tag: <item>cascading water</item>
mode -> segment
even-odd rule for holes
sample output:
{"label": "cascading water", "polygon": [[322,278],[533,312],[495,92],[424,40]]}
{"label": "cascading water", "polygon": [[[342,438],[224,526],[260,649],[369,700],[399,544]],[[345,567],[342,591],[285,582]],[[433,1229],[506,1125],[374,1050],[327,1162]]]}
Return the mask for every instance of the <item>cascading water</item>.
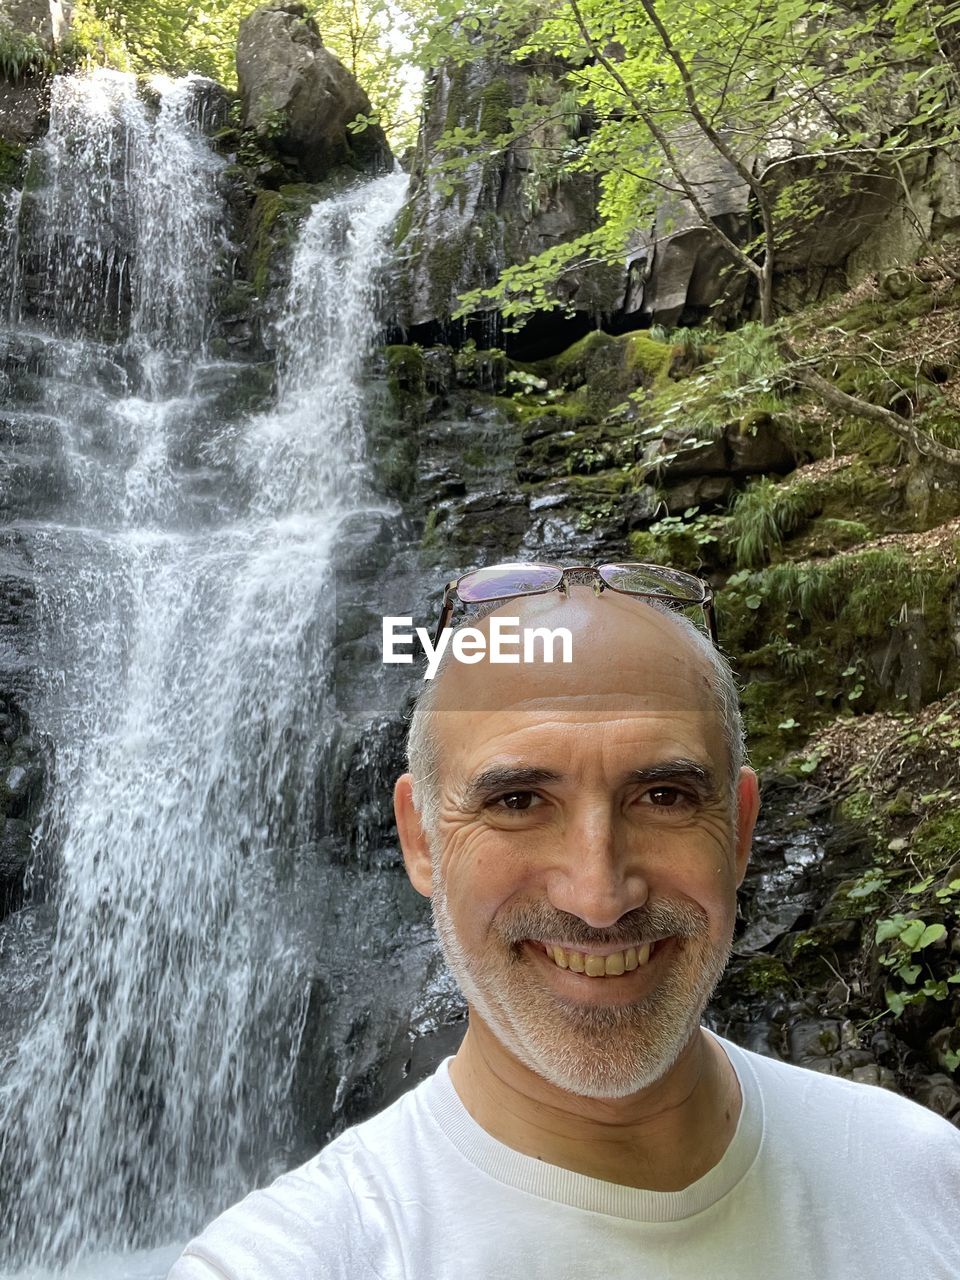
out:
{"label": "cascading water", "polygon": [[29,196],[3,243],[41,284],[27,323],[20,289],[9,301],[9,339],[28,345],[35,370],[30,401],[3,412],[9,438],[44,442],[49,483],[17,521],[36,579],[41,667],[31,710],[34,725],[55,745],[55,766],[33,879],[58,909],[46,997],[0,1083],[0,1268],[70,1263],[87,1253],[175,1239],[274,1169],[289,1136],[291,1082],[306,1003],[302,947],[295,933],[297,861],[315,836],[314,774],[321,768],[334,709],[327,667],[332,631],[328,601],[338,529],[365,503],[361,371],[378,328],[378,290],[386,233],[404,195],[402,175],[380,178],[315,207],[300,235],[279,334],[276,408],[244,421],[221,421],[209,411],[210,390],[232,372],[204,353],[213,289],[228,260],[216,158],[198,129],[197,84],[190,80],[159,87],[159,107],[144,105],[130,76],[55,81],[50,131]]}

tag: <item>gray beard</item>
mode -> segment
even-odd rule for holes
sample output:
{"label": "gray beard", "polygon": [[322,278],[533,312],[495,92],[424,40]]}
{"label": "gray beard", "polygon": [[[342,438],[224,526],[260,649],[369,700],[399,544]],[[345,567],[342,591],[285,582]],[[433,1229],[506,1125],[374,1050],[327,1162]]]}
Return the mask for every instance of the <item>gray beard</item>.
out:
{"label": "gray beard", "polygon": [[[689,904],[663,902],[628,913],[609,930],[594,930],[577,917],[542,906],[520,907],[493,927],[503,945],[487,959],[467,956],[455,932],[444,886],[434,862],[432,907],[434,923],[446,963],[471,1007],[515,1058],[553,1085],[583,1098],[622,1098],[648,1087],[668,1072],[699,1028],[701,1018],[729,958],[731,940],[721,947],[710,940],[706,915]],[[580,1006],[561,1000],[536,985],[522,951],[523,939],[561,937],[573,945],[630,945],[650,935],[676,937],[681,950],[653,992],[638,1003],[617,1007]]]}

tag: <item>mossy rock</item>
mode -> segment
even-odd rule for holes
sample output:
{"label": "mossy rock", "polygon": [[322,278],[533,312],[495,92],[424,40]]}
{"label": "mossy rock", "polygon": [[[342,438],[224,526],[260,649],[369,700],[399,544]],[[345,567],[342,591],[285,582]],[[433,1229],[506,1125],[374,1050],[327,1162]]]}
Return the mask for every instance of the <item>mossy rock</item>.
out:
{"label": "mossy rock", "polygon": [[396,345],[385,347],[384,352],[387,364],[387,378],[388,388],[394,405],[401,417],[408,420],[415,420],[422,416],[427,391],[425,363],[422,350],[418,345]]}
{"label": "mossy rock", "polygon": [[926,872],[936,874],[960,860],[960,811],[948,810],[927,818],[918,825],[910,840],[911,851],[919,866]]}
{"label": "mossy rock", "polygon": [[430,305],[435,315],[447,315],[454,309],[455,300],[461,289],[468,249],[467,235],[449,236],[435,240],[426,247],[427,262],[425,271],[430,283]]}
{"label": "mossy rock", "polygon": [[652,338],[643,332],[627,334],[623,339],[626,349],[626,367],[629,372],[635,375],[637,384],[655,381],[673,368],[674,354],[673,348]]}
{"label": "mossy rock", "polygon": [[249,256],[248,276],[258,298],[264,298],[271,282],[271,269],[275,255],[279,249],[277,230],[277,224],[284,210],[284,200],[277,191],[262,190],[257,193],[250,215],[248,236]]}
{"label": "mossy rock", "polygon": [[597,420],[589,406],[580,397],[570,396],[547,402],[541,398],[521,396],[493,396],[488,402],[511,421],[523,425],[523,440],[532,440],[555,431],[568,430],[587,425],[596,424]]}
{"label": "mossy rock", "polygon": [[513,102],[511,87],[505,78],[497,78],[486,84],[481,91],[478,127],[480,132],[491,138],[497,137],[510,129],[510,112]]}
{"label": "mossy rock", "polygon": [[773,994],[786,988],[790,985],[789,975],[782,961],[774,957],[765,955],[758,955],[750,958],[738,967],[738,977],[745,988],[750,992],[757,995]]}
{"label": "mossy rock", "polygon": [[453,358],[457,384],[462,387],[479,389],[487,392],[500,393],[505,389],[510,375],[516,368],[501,349],[478,349],[470,343],[454,354]]}
{"label": "mossy rock", "polygon": [[393,236],[393,245],[395,249],[399,249],[411,231],[414,215],[414,202],[410,199],[403,206],[396,220]]}
{"label": "mossy rock", "polygon": [[868,540],[874,532],[869,526],[861,521],[843,519],[835,517],[821,516],[811,522],[799,543],[797,550],[802,550],[803,555],[820,556],[828,556],[840,551],[848,550]]}
{"label": "mossy rock", "polygon": [[0,138],[0,186],[17,186],[23,174],[24,160],[27,150],[25,145],[15,144]]}
{"label": "mossy rock", "polygon": [[598,420],[623,401],[630,392],[665,375],[671,361],[671,348],[641,333],[632,333],[616,336],[595,329],[551,360],[538,363],[534,368],[547,379],[550,386],[576,392],[584,406]]}

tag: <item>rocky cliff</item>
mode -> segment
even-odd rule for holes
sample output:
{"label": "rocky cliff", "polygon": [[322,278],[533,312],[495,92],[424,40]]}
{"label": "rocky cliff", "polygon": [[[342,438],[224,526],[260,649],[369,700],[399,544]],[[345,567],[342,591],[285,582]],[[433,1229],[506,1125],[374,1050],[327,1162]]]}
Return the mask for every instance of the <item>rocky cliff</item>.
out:
{"label": "rocky cliff", "polygon": [[[563,65],[494,60],[477,36],[478,57],[470,63],[439,65],[428,86],[412,174],[410,200],[398,226],[396,243],[405,268],[402,322],[418,338],[442,332],[462,293],[493,284],[502,270],[552,246],[581,237],[597,226],[598,182],[593,174],[564,168],[563,159],[592,128],[590,116],[577,108],[575,86],[566,82]],[[554,318],[554,351],[594,324],[613,329],[700,323],[708,317],[725,326],[755,318],[757,302],[752,279],[731,268],[729,255],[707,231],[690,202],[680,194],[661,194],[648,226],[637,232],[619,263],[564,270],[547,289],[559,309]],[[960,228],[960,166],[955,155],[942,150],[920,151],[894,172],[881,166],[845,177],[800,232],[786,239],[778,255],[776,289],[781,309],[790,309],[846,287],[880,267],[916,259],[929,245]],[[670,139],[680,166],[692,175],[704,210],[720,230],[741,246],[759,231],[745,182],[699,133],[680,130]],[[788,182],[812,175],[810,163],[781,142],[751,160],[755,173],[771,172],[771,199]],[[509,112],[532,113],[540,122],[510,141]],[[457,131],[477,132],[488,146],[469,152],[448,142]],[[535,316],[528,324],[528,337],[542,350],[538,334],[547,321]],[[826,122],[806,119],[794,123],[801,134]],[[576,319],[564,325],[561,312]]]}

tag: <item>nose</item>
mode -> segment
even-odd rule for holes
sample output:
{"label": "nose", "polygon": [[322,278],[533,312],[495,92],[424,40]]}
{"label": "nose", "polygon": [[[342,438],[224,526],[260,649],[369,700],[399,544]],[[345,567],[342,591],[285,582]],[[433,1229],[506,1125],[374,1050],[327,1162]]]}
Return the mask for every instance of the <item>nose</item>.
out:
{"label": "nose", "polygon": [[626,913],[643,905],[650,894],[635,831],[631,832],[609,803],[597,802],[582,807],[567,824],[553,864],[548,874],[546,888],[549,901],[556,909],[578,916],[593,928],[610,928]]}

